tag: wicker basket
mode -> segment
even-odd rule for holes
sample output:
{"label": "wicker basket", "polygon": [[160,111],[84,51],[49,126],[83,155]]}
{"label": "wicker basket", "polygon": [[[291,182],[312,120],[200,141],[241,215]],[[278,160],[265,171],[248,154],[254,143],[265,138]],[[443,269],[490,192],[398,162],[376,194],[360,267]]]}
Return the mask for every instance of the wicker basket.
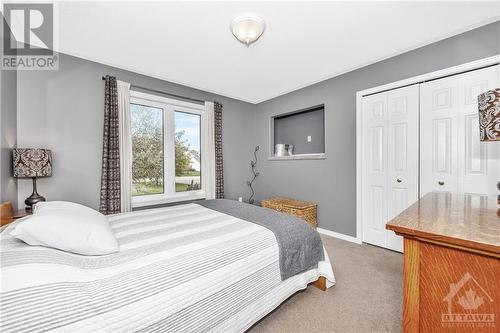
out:
{"label": "wicker basket", "polygon": [[313,227],[316,228],[317,226],[317,206],[315,203],[305,202],[297,200],[281,197],[271,197],[273,198],[266,199],[261,202],[262,207],[268,208],[295,216],[305,220],[307,222]]}

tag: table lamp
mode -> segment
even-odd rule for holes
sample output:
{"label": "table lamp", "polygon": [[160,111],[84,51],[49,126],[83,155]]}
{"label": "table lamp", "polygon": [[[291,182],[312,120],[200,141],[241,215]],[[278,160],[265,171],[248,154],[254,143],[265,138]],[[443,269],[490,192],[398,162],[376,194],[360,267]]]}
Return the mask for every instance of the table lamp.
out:
{"label": "table lamp", "polygon": [[[483,93],[478,96],[479,114],[480,140],[484,142],[496,141],[500,141],[500,88],[495,88],[497,89],[490,90]],[[500,192],[500,180],[496,185]],[[500,204],[500,196],[499,194],[496,201]]]}
{"label": "table lamp", "polygon": [[13,173],[15,178],[32,178],[33,184],[33,193],[24,201],[27,206],[26,210],[31,210],[33,205],[37,203],[45,200],[45,198],[37,193],[36,179],[40,177],[50,177],[52,174],[52,160],[51,151],[47,149],[23,148],[15,148],[13,151]]}

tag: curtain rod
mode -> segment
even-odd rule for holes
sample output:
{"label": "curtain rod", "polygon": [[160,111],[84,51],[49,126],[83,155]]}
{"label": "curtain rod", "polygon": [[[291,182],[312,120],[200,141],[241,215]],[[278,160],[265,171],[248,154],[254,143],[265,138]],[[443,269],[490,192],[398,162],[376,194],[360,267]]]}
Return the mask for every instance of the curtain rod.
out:
{"label": "curtain rod", "polygon": [[[160,94],[166,95],[180,99],[187,100],[195,102],[199,104],[203,104],[206,102],[203,100],[201,100],[188,97],[174,94],[165,92],[163,91],[152,89],[145,87],[140,86],[132,84],[131,83],[131,88],[135,88],[137,89],[144,90]],[[105,80],[105,76],[102,76],[102,80]]]}

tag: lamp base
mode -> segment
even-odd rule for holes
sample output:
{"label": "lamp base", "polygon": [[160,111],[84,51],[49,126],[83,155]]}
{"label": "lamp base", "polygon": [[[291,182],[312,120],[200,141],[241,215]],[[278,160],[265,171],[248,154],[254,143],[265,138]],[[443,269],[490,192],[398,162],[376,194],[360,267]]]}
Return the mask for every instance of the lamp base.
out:
{"label": "lamp base", "polygon": [[[497,197],[497,202],[500,206],[500,193]],[[500,181],[498,181],[497,184],[497,188],[500,192]]]}
{"label": "lamp base", "polygon": [[37,193],[36,178],[32,178],[33,182],[33,193],[25,200],[25,204],[27,205],[26,209],[27,211],[31,211],[32,210],[32,206],[39,202],[41,202],[46,201],[45,197],[42,196]]}
{"label": "lamp base", "polygon": [[34,193],[24,201],[27,207],[25,208],[27,211],[31,211],[33,205],[39,202],[43,202],[46,201],[45,197],[42,196],[37,193]]}

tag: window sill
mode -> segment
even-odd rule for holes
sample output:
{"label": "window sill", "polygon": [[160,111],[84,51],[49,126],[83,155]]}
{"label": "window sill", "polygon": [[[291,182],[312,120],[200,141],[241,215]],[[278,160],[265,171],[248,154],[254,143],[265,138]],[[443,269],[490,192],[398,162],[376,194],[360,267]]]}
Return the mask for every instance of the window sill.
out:
{"label": "window sill", "polygon": [[272,161],[293,160],[309,160],[326,159],[326,154],[324,153],[316,153],[312,154],[298,154],[290,156],[271,156],[267,158],[268,160]]}
{"label": "window sill", "polygon": [[146,196],[132,198],[132,208],[138,208],[173,203],[179,203],[185,201],[197,200],[201,199],[205,199],[206,196],[204,192],[196,192],[190,193],[186,193],[176,194],[175,196],[167,197],[162,196],[160,197],[157,196],[149,198]]}

